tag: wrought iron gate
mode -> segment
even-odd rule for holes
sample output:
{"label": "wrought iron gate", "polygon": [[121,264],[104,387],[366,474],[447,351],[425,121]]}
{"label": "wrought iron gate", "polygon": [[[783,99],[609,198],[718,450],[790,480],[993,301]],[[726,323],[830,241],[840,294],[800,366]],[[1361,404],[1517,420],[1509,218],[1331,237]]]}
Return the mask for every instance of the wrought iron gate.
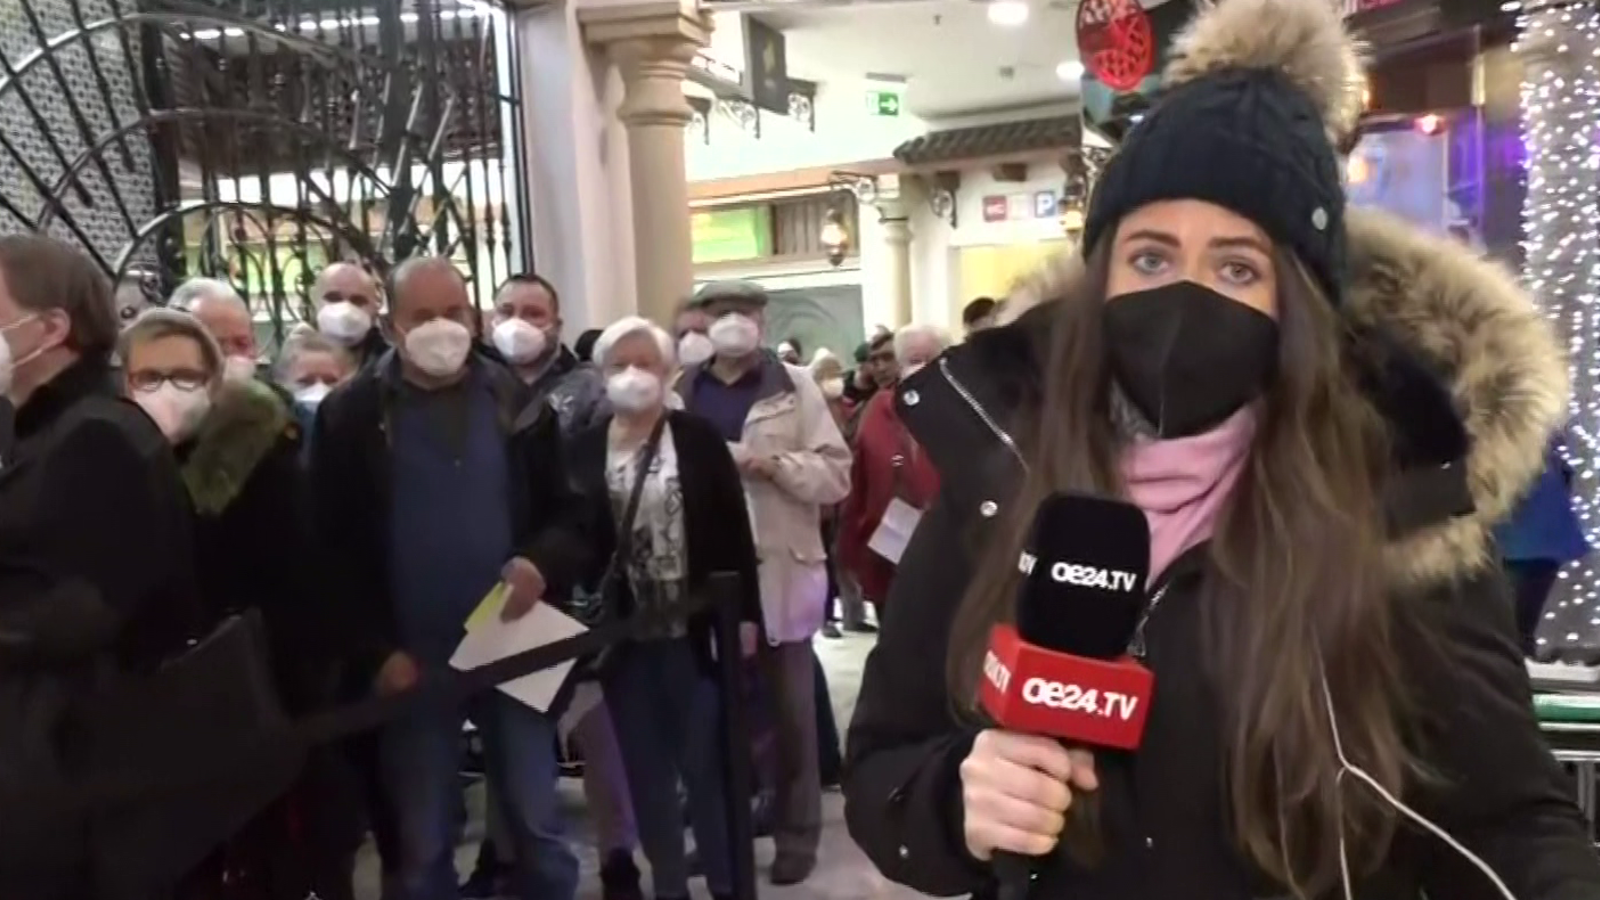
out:
{"label": "wrought iron gate", "polygon": [[185,277],[203,274],[231,281],[277,333],[309,312],[307,294],[318,271],[332,260],[360,260],[380,275],[401,258],[424,253],[454,257],[482,299],[506,275],[531,263],[520,192],[521,116],[516,52],[501,9],[476,0],[12,0],[0,3],[0,232],[34,228],[74,240],[120,285],[158,301]]}

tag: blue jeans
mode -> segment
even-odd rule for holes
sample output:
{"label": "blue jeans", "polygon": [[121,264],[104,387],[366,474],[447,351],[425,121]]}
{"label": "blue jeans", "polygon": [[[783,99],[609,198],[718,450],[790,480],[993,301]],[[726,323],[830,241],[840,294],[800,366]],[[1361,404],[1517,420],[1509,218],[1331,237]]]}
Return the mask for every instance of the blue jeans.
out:
{"label": "blue jeans", "polygon": [[463,817],[460,777],[463,713],[470,715],[482,734],[489,790],[495,791],[510,832],[516,864],[512,885],[516,900],[573,900],[578,884],[578,862],[563,838],[557,792],[556,729],[548,718],[495,690],[476,697],[461,714],[419,714],[392,726],[383,734],[383,773],[398,822],[401,857],[389,900],[455,900],[459,892],[454,857]]}
{"label": "blue jeans", "polygon": [[632,644],[622,650],[605,685],[606,702],[611,711],[633,799],[639,841],[651,868],[652,881],[657,897],[688,897],[688,872],[677,788],[680,778],[687,791],[690,821],[710,892],[723,896],[732,892],[720,691],[716,682],[703,672],[688,639],[669,639]]}

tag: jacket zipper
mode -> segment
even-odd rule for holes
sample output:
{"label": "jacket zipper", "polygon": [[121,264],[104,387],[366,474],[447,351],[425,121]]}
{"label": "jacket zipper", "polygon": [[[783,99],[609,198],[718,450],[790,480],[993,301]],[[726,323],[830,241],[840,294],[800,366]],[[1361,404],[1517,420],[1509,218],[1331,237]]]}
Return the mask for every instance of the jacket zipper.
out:
{"label": "jacket zipper", "polygon": [[[988,412],[965,385],[950,371],[947,358],[941,357],[938,361],[939,369],[943,377],[996,438],[1004,445],[1025,471],[1029,468],[1014,439]],[[1141,661],[1145,660],[1148,652],[1146,631],[1149,620],[1170,589],[1173,579],[1170,571],[1152,594],[1136,626],[1127,651]]]}
{"label": "jacket zipper", "polygon": [[947,358],[941,356],[938,361],[940,373],[944,378],[990,431],[1010,452],[1024,470],[1028,471],[1028,465],[1012,436],[1005,431],[958,378],[950,371]]}
{"label": "jacket zipper", "polygon": [[1128,647],[1129,654],[1141,661],[1146,661],[1148,650],[1146,630],[1148,622],[1158,606],[1172,585],[1172,580],[1168,579],[1161,584],[1150,597],[1141,616],[1138,621]]}

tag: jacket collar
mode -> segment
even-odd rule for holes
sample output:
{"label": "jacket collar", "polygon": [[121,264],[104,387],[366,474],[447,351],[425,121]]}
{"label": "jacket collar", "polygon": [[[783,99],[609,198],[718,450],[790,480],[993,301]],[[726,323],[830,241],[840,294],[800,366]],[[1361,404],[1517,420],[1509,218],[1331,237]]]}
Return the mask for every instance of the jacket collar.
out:
{"label": "jacket collar", "polygon": [[[1378,211],[1353,209],[1346,215],[1351,264],[1342,316],[1352,337],[1349,347],[1360,387],[1389,424],[1397,469],[1387,501],[1391,520],[1390,570],[1398,584],[1434,585],[1478,570],[1492,560],[1490,527],[1506,515],[1541,468],[1547,439],[1565,415],[1569,386],[1565,357],[1549,325],[1507,271],[1459,246]],[[902,405],[910,392],[963,405],[957,391],[935,391],[933,379],[952,379],[1003,428],[1021,409],[1035,407],[1054,307],[1046,301],[1083,274],[1076,258],[1060,261],[1025,285],[1008,304],[1009,324],[978,334],[901,387]],[[972,409],[924,409],[906,420],[931,454],[946,430],[939,422],[947,416],[974,416]]]}
{"label": "jacket collar", "polygon": [[36,389],[25,404],[15,414],[15,434],[18,439],[23,439],[47,426],[80,400],[92,396],[112,398],[118,395],[111,366],[106,361],[81,358],[62,371],[53,379]]}
{"label": "jacket collar", "polygon": [[194,439],[180,450],[182,476],[197,511],[204,515],[218,515],[236,498],[256,468],[283,439],[293,437],[294,426],[288,408],[269,387],[255,380],[224,383]]}
{"label": "jacket collar", "polygon": [[540,371],[530,386],[537,392],[543,392],[577,367],[579,362],[575,354],[564,345],[558,345],[556,352],[544,369]]}
{"label": "jacket collar", "polygon": [[[758,403],[794,392],[795,384],[788,367],[771,350],[761,349],[758,363],[759,383],[754,403]],[[695,383],[702,373],[707,371],[710,362],[685,368],[675,387],[686,403],[691,400]]]}

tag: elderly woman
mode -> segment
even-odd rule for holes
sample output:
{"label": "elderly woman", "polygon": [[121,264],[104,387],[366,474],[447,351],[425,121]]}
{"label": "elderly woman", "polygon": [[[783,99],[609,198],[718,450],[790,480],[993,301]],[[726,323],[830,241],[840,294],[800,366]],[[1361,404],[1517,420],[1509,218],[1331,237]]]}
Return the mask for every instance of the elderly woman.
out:
{"label": "elderly woman", "polygon": [[295,418],[307,436],[307,443],[317,407],[336,387],[349,379],[355,373],[355,359],[344,346],[314,331],[291,336],[284,344],[274,369],[274,381],[294,399],[293,410]]}
{"label": "elderly woman", "polygon": [[[760,611],[756,556],[741,479],[723,437],[704,419],[666,408],[666,383],[675,367],[674,341],[646,319],[627,318],[607,328],[595,345],[594,360],[605,376],[612,415],[572,438],[572,476],[605,525],[595,530],[604,542],[596,558],[610,561],[586,579],[614,619],[652,611],[669,611],[706,586],[713,572],[738,572],[742,578],[740,643],[746,657],[755,654]],[[685,898],[689,893],[677,784],[687,787],[691,825],[712,896],[732,896],[723,752],[719,741],[721,698],[714,675],[715,613],[708,611],[671,623],[646,640],[622,647],[604,674],[605,695],[614,720],[633,797],[640,841],[650,866],[657,898]]]}
{"label": "elderly woman", "polygon": [[[172,443],[195,516],[195,545],[200,594],[210,620],[247,609],[259,610],[266,623],[283,694],[291,709],[307,709],[323,701],[326,668],[316,661],[328,658],[317,640],[322,631],[312,619],[305,562],[311,555],[301,510],[302,482],[298,465],[299,431],[285,405],[269,387],[256,381],[227,379],[223,353],[203,325],[188,313],[153,308],[139,315],[120,337],[126,395],[141,407]],[[207,898],[224,882],[240,879],[294,879],[301,897],[312,891],[327,899],[350,896],[348,858],[339,841],[314,831],[337,818],[327,805],[329,786],[305,791],[316,809],[274,809],[263,815],[212,866],[191,878],[185,897]],[[289,828],[294,819],[308,828]]]}

